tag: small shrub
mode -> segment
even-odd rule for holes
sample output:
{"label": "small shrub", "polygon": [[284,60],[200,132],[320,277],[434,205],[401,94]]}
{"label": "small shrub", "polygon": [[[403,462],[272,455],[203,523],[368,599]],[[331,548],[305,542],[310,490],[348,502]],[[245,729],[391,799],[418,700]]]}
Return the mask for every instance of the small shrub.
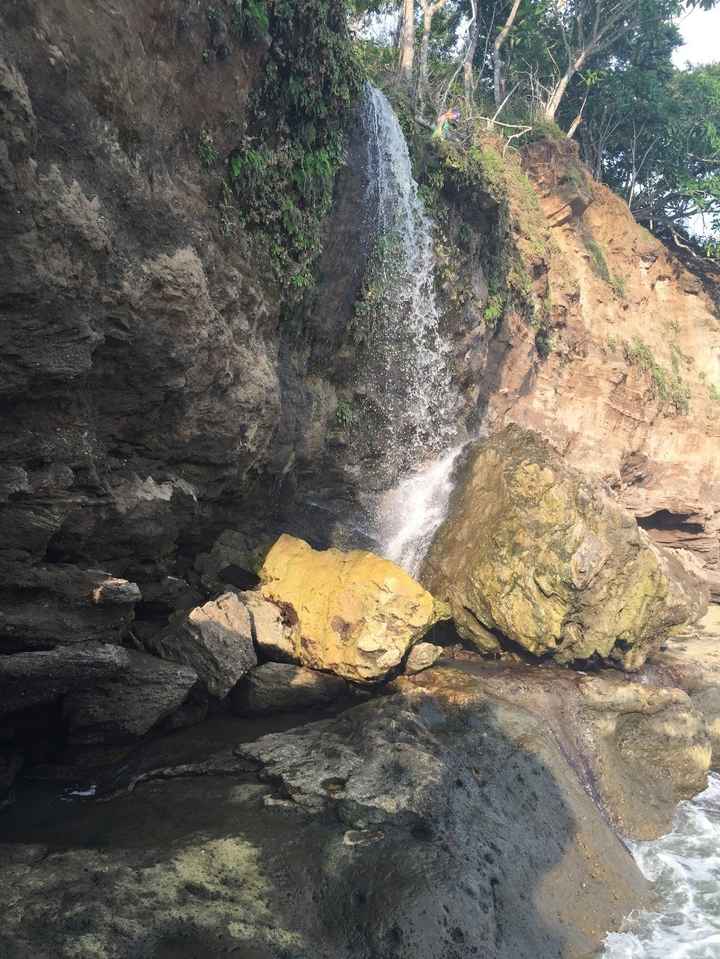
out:
{"label": "small shrub", "polygon": [[625,299],[626,295],[626,288],[624,279],[616,274],[613,274],[610,279],[610,285],[614,293],[621,299]]}
{"label": "small shrub", "polygon": [[611,276],[603,250],[596,240],[586,235],[583,240],[590,255],[591,266],[596,274],[607,283],[611,283]]}
{"label": "small shrub", "polygon": [[652,395],[659,401],[661,405],[669,404],[677,415],[688,415],[690,406],[690,391],[677,370],[667,370],[657,362],[650,348],[639,338],[635,338],[631,344],[625,343],[624,348],[625,356],[627,361],[649,375]]}
{"label": "small shrub", "polygon": [[205,170],[210,170],[219,159],[219,154],[215,146],[212,135],[206,130],[202,130],[199,138],[197,150],[202,165]]}
{"label": "small shrub", "polygon": [[483,314],[483,319],[486,325],[492,328],[497,328],[504,314],[505,306],[505,298],[500,294],[496,293],[489,296]]}
{"label": "small shrub", "polygon": [[335,418],[338,425],[339,426],[344,429],[349,429],[353,424],[355,416],[354,411],[348,400],[340,400],[337,404],[335,412]]}

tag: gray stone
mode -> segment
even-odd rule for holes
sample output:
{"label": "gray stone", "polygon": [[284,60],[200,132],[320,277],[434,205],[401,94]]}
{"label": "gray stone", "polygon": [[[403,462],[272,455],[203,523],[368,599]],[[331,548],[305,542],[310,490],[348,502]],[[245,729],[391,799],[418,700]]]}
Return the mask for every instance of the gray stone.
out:
{"label": "gray stone", "polygon": [[420,642],[412,648],[405,664],[405,672],[411,674],[415,674],[431,667],[443,655],[443,648],[437,645],[426,642]]}
{"label": "gray stone", "polygon": [[91,688],[72,691],[66,696],[63,705],[63,714],[68,723],[70,743],[85,744],[125,742],[144,735],[157,723],[170,715],[182,704],[198,677],[195,670],[187,666],[167,662],[140,652],[128,651],[129,667],[118,675]]}
{"label": "gray stone", "polygon": [[148,641],[148,648],[161,658],[192,666],[208,694],[222,700],[237,683],[257,662],[252,636],[251,615],[235,593],[226,593],[216,599],[192,610],[162,633]]}
{"label": "gray stone", "polygon": [[280,607],[266,598],[259,591],[245,591],[238,594],[247,608],[251,618],[253,630],[253,637],[258,649],[267,659],[287,663],[296,662],[296,653],[292,627],[286,620]]}
{"label": "gray stone", "polygon": [[141,598],[140,590],[135,583],[100,570],[89,570],[70,565],[59,564],[55,566],[22,566],[3,571],[3,590],[0,596],[0,651],[16,651],[30,649],[46,649],[58,645],[70,645],[94,640],[115,643],[123,638],[133,620],[134,606]]}
{"label": "gray stone", "polygon": [[346,693],[348,688],[346,682],[341,678],[306,668],[283,663],[269,662],[252,669],[232,693],[232,709],[239,714],[250,714],[298,710],[327,705]]}
{"label": "gray stone", "polygon": [[51,702],[71,690],[80,687],[91,687],[120,673],[128,668],[130,661],[129,652],[120,646],[96,643],[59,647],[49,651],[33,651],[0,656],[0,686],[2,693],[0,700],[0,715],[20,710],[37,704]]}

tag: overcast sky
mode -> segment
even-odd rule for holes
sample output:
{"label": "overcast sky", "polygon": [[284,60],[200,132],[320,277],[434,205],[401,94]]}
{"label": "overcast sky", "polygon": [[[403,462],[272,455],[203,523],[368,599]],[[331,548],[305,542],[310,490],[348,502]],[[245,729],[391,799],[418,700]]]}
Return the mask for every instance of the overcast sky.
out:
{"label": "overcast sky", "polygon": [[678,67],[684,66],[688,61],[694,64],[720,61],[720,6],[708,12],[697,10],[685,17],[680,24],[680,29],[686,44],[675,52],[674,61]]}

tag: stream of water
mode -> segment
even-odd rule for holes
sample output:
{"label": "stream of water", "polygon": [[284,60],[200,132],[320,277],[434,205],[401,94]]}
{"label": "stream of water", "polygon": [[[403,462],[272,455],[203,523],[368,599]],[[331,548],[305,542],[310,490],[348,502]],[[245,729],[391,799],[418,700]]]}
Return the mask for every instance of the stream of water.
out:
{"label": "stream of water", "polygon": [[365,205],[375,214],[375,243],[366,290],[366,313],[362,322],[369,345],[357,389],[365,398],[363,442],[368,444],[373,466],[373,491],[365,503],[379,551],[415,574],[433,535],[444,516],[451,490],[451,473],[461,447],[458,437],[457,416],[458,397],[452,381],[448,346],[443,337],[435,292],[433,225],[419,196],[405,137],[390,103],[381,91],[369,84],[365,101],[365,123],[368,140],[368,192]]}
{"label": "stream of water", "polygon": [[656,841],[633,844],[632,851],[643,874],[655,882],[660,901],[657,910],[629,916],[624,932],[609,934],[601,959],[720,959],[720,775],[711,774],[708,788],[692,800],[681,804],[676,815],[672,832]]}

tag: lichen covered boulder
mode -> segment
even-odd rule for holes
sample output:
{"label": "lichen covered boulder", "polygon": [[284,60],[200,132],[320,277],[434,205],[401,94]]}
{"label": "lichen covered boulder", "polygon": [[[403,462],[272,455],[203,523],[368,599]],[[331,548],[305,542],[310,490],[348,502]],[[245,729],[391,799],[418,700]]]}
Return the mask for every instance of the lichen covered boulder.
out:
{"label": "lichen covered boulder", "polygon": [[292,629],[295,661],[309,667],[332,672],[353,682],[370,683],[379,681],[401,662],[406,653],[439,619],[448,617],[443,604],[436,603],[431,594],[394,563],[365,551],[315,550],[302,540],[283,534],[272,547],[261,570],[261,594],[277,606]]}
{"label": "lichen covered boulder", "polygon": [[628,670],[640,669],[648,654],[678,625],[687,622],[697,608],[691,579],[677,580],[671,575],[671,565],[629,515],[598,487],[562,461],[562,457],[536,434],[513,425],[480,444],[468,458],[450,506],[448,517],[432,543],[421,578],[437,597],[449,602],[459,633],[484,651],[500,651],[505,638],[537,657],[549,655],[561,663],[601,659],[615,662]]}

